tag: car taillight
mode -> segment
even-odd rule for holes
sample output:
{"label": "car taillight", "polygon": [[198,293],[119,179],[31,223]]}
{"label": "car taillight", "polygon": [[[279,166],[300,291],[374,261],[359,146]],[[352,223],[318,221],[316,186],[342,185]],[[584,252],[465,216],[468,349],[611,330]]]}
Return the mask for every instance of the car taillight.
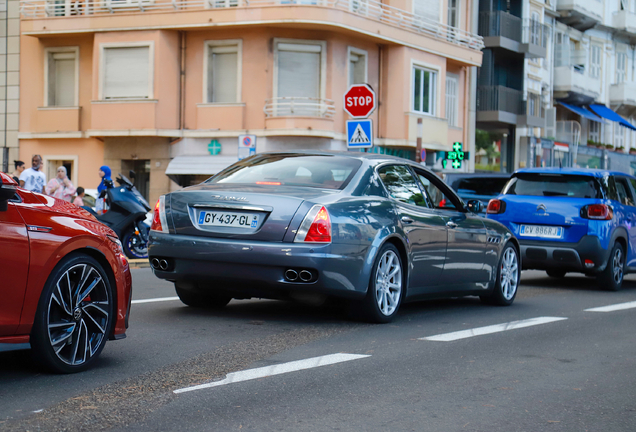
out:
{"label": "car taillight", "polygon": [[153,220],[151,226],[151,230],[156,231],[167,233],[169,232],[166,219],[165,210],[165,196],[162,195],[156,203],[153,216]]}
{"label": "car taillight", "polygon": [[613,212],[611,208],[607,205],[603,204],[591,204],[586,207],[583,212],[583,216],[589,219],[600,220],[611,220],[613,217]]}
{"label": "car taillight", "polygon": [[486,212],[488,213],[486,214],[497,214],[504,213],[505,209],[505,202],[501,200],[497,199],[491,199],[488,204]]}
{"label": "car taillight", "polygon": [[320,205],[315,205],[306,215],[295,237],[294,242],[331,243],[331,225],[329,213],[325,207]]}

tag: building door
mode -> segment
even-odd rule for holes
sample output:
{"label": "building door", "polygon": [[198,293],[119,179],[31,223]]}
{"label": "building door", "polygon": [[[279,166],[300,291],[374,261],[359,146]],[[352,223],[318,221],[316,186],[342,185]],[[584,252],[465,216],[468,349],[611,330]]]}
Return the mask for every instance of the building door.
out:
{"label": "building door", "polygon": [[73,183],[75,187],[80,186],[76,184],[76,179],[74,179],[74,172],[75,164],[73,160],[61,159],[46,159],[46,164],[44,172],[47,178],[47,181],[55,177],[56,177],[58,167],[63,166],[66,168],[68,177]]}
{"label": "building door", "polygon": [[150,164],[150,160],[122,160],[122,174],[128,177],[129,175],[129,171],[132,170],[135,172],[135,176],[134,185],[144,198],[148,201],[149,197]]}

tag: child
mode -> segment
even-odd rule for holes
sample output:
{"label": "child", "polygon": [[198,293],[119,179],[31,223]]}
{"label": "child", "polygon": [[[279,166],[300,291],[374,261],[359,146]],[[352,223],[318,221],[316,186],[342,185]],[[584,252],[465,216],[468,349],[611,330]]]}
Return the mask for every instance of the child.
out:
{"label": "child", "polygon": [[83,198],[85,194],[85,189],[82,187],[78,187],[76,191],[77,195],[72,203],[80,207],[84,206],[83,199]]}

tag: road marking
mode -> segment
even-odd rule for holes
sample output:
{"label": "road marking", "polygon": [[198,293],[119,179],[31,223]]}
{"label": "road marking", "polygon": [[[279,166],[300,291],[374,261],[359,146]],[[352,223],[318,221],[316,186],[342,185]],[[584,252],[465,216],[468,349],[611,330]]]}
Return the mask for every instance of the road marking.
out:
{"label": "road marking", "polygon": [[146,299],[132,300],[131,304],[135,304],[148,303],[155,302],[174,301],[179,300],[179,297],[164,297],[162,298],[156,298]]}
{"label": "road marking", "polygon": [[611,312],[621,310],[636,308],[636,301],[631,301],[633,302],[629,302],[611,305],[586,309],[583,311],[596,312]]}
{"label": "road marking", "polygon": [[182,393],[224,385],[261,378],[292,372],[313,368],[370,357],[370,355],[363,355],[342,353],[334,354],[295,361],[280,364],[241,371],[227,374],[226,378],[222,380],[204,384],[174,390],[175,394]]}
{"label": "road marking", "polygon": [[436,335],[428,337],[419,338],[419,340],[438,341],[453,341],[461,339],[511,330],[559,321],[568,319],[563,317],[538,317],[529,319],[516,321],[465,330],[449,333]]}

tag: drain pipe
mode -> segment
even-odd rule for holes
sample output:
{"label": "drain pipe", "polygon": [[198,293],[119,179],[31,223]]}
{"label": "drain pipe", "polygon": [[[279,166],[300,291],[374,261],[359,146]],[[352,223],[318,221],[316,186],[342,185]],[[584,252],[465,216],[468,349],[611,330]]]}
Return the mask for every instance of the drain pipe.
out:
{"label": "drain pipe", "polygon": [[[468,67],[469,79],[469,90],[470,100],[468,118],[467,131],[469,158],[468,172],[475,172],[475,156],[476,147],[475,143],[476,129],[476,105],[477,83],[477,67],[473,66]],[[471,2],[471,25],[470,32],[476,34],[478,31],[478,15],[479,11],[478,6],[478,2]]]}
{"label": "drain pipe", "polygon": [[180,31],[180,78],[179,97],[180,101],[179,114],[179,126],[182,135],[185,125],[185,76],[186,54],[186,35],[184,31]]}

